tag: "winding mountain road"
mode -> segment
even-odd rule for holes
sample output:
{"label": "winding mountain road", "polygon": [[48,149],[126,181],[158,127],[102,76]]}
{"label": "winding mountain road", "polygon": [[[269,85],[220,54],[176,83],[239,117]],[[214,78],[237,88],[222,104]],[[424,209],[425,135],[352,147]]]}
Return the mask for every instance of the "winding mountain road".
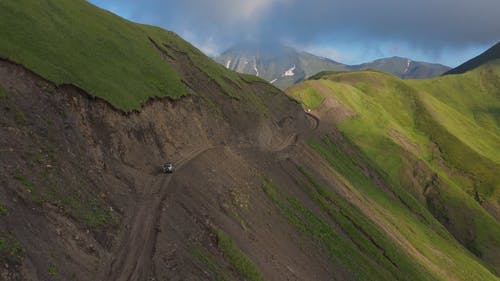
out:
{"label": "winding mountain road", "polygon": [[[123,228],[120,241],[121,241],[111,255],[111,261],[106,264],[100,280],[113,280],[117,281],[140,280],[145,280],[150,271],[157,233],[156,229],[160,218],[161,206],[168,193],[168,187],[172,179],[173,175],[168,175],[162,174],[155,177],[151,182],[148,194],[141,195],[129,227]],[[174,167],[178,170],[195,158],[201,154],[213,148],[212,146],[204,146],[192,151],[174,163]]]}
{"label": "winding mountain road", "polygon": [[[129,221],[130,227],[122,227],[119,242],[112,250],[110,261],[104,265],[100,280],[120,281],[145,280],[148,276],[152,267],[152,258],[155,248],[157,229],[159,223],[161,211],[161,205],[168,194],[170,182],[175,174],[168,175],[162,174],[153,177],[146,193],[138,194],[138,202],[133,214],[133,218]],[[193,150],[186,154],[178,160],[173,163],[176,170],[180,169],[198,156],[209,150],[213,149],[216,147],[206,145]],[[295,133],[288,136],[281,142],[272,146],[270,138],[267,144],[270,150],[274,152],[282,151],[288,147],[296,144],[299,134]],[[319,120],[316,116],[306,113],[312,130],[316,130],[319,124]]]}

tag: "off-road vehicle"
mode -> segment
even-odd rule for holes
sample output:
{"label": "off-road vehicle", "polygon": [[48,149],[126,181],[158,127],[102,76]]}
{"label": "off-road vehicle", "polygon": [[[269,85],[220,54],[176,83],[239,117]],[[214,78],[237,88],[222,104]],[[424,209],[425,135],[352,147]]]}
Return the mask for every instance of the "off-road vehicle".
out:
{"label": "off-road vehicle", "polygon": [[173,173],[174,169],[173,164],[171,163],[165,163],[162,168],[164,173]]}

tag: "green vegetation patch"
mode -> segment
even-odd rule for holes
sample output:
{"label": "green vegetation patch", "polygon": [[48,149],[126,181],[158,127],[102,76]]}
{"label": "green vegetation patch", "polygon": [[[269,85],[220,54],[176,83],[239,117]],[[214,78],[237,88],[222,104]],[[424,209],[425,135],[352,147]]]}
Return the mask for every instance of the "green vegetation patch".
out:
{"label": "green vegetation patch", "polygon": [[[0,1],[0,37],[3,41],[0,45],[0,56],[21,64],[56,84],[72,84],[81,88],[91,95],[105,99],[117,108],[128,111],[140,108],[142,102],[154,97],[166,97],[177,99],[187,93],[179,74],[167,62],[162,59],[160,53],[151,44],[146,33],[139,25],[125,20],[113,14],[95,7],[86,1],[60,0],[22,0],[18,1]],[[169,36],[166,31],[164,36]]]}
{"label": "green vegetation patch", "polygon": [[44,201],[43,200],[39,193],[35,188],[32,182],[31,182],[24,176],[20,174],[15,175],[15,179],[19,181],[25,189],[32,197],[34,201],[40,204]]}
{"label": "green vegetation patch", "polygon": [[226,260],[245,280],[254,281],[263,281],[264,279],[258,269],[252,261],[241,251],[230,237],[221,230],[214,227],[212,230],[217,238],[217,246],[222,253],[223,253]]}
{"label": "green vegetation patch", "polygon": [[6,207],[0,203],[0,216],[6,216],[8,213],[8,211]]}
{"label": "green vegetation patch", "polygon": [[97,232],[103,232],[109,226],[118,223],[115,214],[104,200],[98,196],[85,193],[87,183],[83,181],[77,184],[69,182],[63,183],[57,180],[60,176],[55,169],[49,171],[44,171],[36,178],[36,182],[43,183],[43,188],[36,188],[33,183],[24,176],[20,174],[14,176],[22,185],[31,196],[34,202],[40,205],[46,202],[50,203],[63,209],[69,216],[82,223],[90,229]]}
{"label": "green vegetation patch", "polygon": [[76,220],[85,224],[90,229],[97,232],[102,232],[109,226],[117,224],[117,219],[110,207],[103,199],[96,195],[85,194],[81,191],[85,189],[86,183],[81,183],[81,186],[67,187],[55,182],[48,190],[41,195],[42,200],[63,208],[65,212]]}
{"label": "green vegetation patch", "polygon": [[216,262],[215,257],[212,253],[205,248],[201,246],[194,246],[191,252],[193,256],[197,258],[205,267],[205,268],[209,270],[215,274],[215,280],[218,281],[225,281],[230,280],[232,279],[228,277],[228,274],[223,266],[221,266]]}
{"label": "green vegetation patch", "polygon": [[25,254],[25,250],[22,246],[20,242],[10,233],[2,231],[0,231],[0,260],[2,260],[17,264],[21,262]]}
{"label": "green vegetation patch", "polygon": [[325,98],[316,91],[314,87],[309,87],[304,89],[296,91],[294,94],[306,107],[310,109],[314,109],[321,105],[321,104]]}
{"label": "green vegetation patch", "polygon": [[49,276],[55,277],[56,275],[57,277],[57,269],[55,265],[54,264],[50,264],[49,267],[48,272]]}

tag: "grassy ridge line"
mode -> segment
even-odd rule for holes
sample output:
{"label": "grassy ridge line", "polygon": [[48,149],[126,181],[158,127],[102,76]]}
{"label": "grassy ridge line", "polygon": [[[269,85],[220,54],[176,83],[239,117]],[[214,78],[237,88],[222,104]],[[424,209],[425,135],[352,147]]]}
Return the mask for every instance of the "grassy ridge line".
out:
{"label": "grassy ridge line", "polygon": [[261,114],[266,115],[268,112],[267,102],[260,93],[255,91],[249,84],[256,83],[262,83],[270,87],[264,92],[264,96],[273,96],[281,91],[272,87],[264,80],[258,77],[250,75],[238,73],[227,69],[221,65],[215,62],[193,46],[188,42],[184,40],[174,33],[154,26],[146,25],[142,25],[142,28],[163,52],[174,58],[180,53],[188,57],[190,63],[208,76],[214,83],[218,85],[221,91],[225,94],[244,103],[248,103]]}
{"label": "grassy ridge line", "polygon": [[98,8],[83,0],[21,0],[17,1],[0,1],[0,56],[21,64],[57,84],[74,84],[94,96],[100,97],[110,102],[114,107],[127,111],[141,108],[141,103],[152,97],[167,97],[176,99],[186,94],[186,90],[178,73],[167,63],[161,59],[160,55],[151,45],[147,38],[147,34],[138,25]]}
{"label": "grassy ridge line", "polygon": [[223,91],[232,97],[238,98],[242,95],[238,89],[243,89],[243,81],[237,73],[229,71],[209,58],[189,43],[185,41],[173,32],[167,31],[157,27],[148,25],[141,25],[142,29],[155,41],[162,50],[173,57],[177,56],[169,50],[171,49],[187,55],[193,65],[197,67],[216,82],[220,86]]}
{"label": "grassy ridge line", "polygon": [[[496,171],[499,166],[494,163],[500,156],[500,130],[495,130],[495,107],[500,113],[500,102],[498,91],[490,84],[500,83],[498,64],[484,68],[480,73],[466,74],[473,77],[445,77],[429,80],[403,81],[391,76],[374,72],[325,74],[326,80],[319,80],[321,84],[330,89],[330,94],[347,107],[358,113],[356,118],[340,123],[340,128],[383,168],[394,182],[398,182],[402,163],[398,156],[401,152],[383,153],[391,146],[403,146],[402,141],[408,144],[404,149],[427,162],[431,161],[436,153],[428,148],[433,144],[428,131],[417,126],[418,121],[422,118],[416,108],[417,104],[424,102],[428,111],[441,116],[434,119],[457,139],[456,144],[462,143],[476,154],[484,156],[475,167],[470,167],[472,161],[464,161],[460,151],[456,152],[455,160],[448,163],[468,174],[477,175],[477,171]],[[500,194],[495,194],[500,188],[500,176],[488,175],[484,181],[488,184],[482,184],[480,189],[483,199],[500,198]],[[481,115],[481,120],[489,120],[484,127],[473,119],[477,111],[493,113]],[[491,80],[481,81],[484,77],[483,72],[487,72],[491,67],[496,74]],[[452,96],[450,104],[445,105],[436,98],[443,99],[442,95]],[[387,135],[392,132],[402,137],[398,140]],[[474,89],[482,89],[479,97],[474,97]],[[448,113],[456,117],[452,121],[443,117]],[[444,151],[448,145],[437,143]],[[461,187],[466,190],[472,188]]]}
{"label": "grassy ridge line", "polygon": [[492,60],[499,59],[500,57],[500,41],[495,44],[495,45],[478,56],[462,64],[457,67],[452,69],[442,75],[459,74],[464,73],[468,71],[472,70]]}

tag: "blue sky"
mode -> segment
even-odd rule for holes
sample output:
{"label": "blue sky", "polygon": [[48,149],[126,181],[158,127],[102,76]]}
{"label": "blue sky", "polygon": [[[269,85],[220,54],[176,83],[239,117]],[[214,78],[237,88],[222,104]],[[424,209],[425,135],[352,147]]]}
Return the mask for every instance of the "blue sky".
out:
{"label": "blue sky", "polygon": [[394,56],[408,57],[412,59],[446,64],[453,67],[479,54],[500,40],[500,0],[494,0],[349,0],[185,0],[181,1],[167,0],[90,0],[96,5],[133,21],[155,25],[174,31],[212,57],[243,41],[281,43],[344,63],[352,64],[370,61],[378,58]]}

